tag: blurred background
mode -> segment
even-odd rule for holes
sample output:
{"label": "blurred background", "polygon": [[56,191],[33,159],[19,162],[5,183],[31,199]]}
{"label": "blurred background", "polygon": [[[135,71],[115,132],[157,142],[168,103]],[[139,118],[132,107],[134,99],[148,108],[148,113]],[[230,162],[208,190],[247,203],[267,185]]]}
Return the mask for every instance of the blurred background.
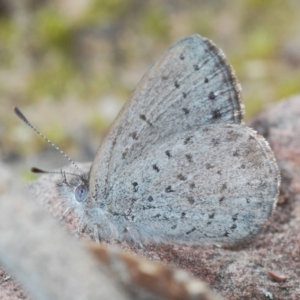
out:
{"label": "blurred background", "polygon": [[206,0],[165,1],[131,0],[0,0],[0,160],[17,169],[25,181],[33,177],[29,170],[33,166],[48,169],[60,168],[67,163],[64,158],[17,118],[12,111],[13,106],[18,106],[36,127],[77,161],[91,161],[104,134],[120,109],[145,72],[164,50],[183,37],[194,33],[198,33],[214,41],[226,54],[229,61],[232,65],[243,88],[243,101],[246,107],[246,118],[277,101],[300,91],[300,0],[232,0],[228,1]]}

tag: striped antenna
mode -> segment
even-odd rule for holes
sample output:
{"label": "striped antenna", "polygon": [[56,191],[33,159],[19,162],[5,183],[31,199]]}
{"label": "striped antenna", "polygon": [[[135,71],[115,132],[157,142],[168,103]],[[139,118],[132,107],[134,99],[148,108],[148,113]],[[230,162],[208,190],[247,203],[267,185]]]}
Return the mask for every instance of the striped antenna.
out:
{"label": "striped antenna", "polygon": [[[38,168],[34,167],[32,167],[31,170],[32,173],[45,174],[60,174],[63,172],[61,171],[48,171],[42,170]],[[64,172],[63,170],[64,175],[65,174],[81,177],[81,175],[75,174],[76,173]]]}
{"label": "striped antenna", "polygon": [[79,168],[74,161],[57,146],[48,139],[39,131],[31,124],[20,110],[16,107],[14,107],[14,111],[17,116],[27,125],[32,129],[46,141],[53,147],[57,150],[76,168],[80,175],[82,175],[82,173]]}

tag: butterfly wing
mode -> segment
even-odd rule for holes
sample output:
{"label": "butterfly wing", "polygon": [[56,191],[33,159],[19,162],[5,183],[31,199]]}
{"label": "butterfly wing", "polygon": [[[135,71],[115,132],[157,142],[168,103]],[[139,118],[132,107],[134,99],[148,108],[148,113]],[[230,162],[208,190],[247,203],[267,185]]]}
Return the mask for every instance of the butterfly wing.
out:
{"label": "butterfly wing", "polygon": [[279,178],[276,162],[265,140],[243,125],[239,89],[235,77],[222,52],[209,41],[197,35],[193,35],[180,41],[166,51],[154,65],[150,68],[117,118],[99,149],[90,172],[90,194],[87,203],[93,216],[93,222],[101,225],[100,233],[103,238],[121,238],[125,231],[129,232],[130,236],[142,241],[171,241],[179,243],[198,244],[207,241],[231,244],[247,239],[257,234],[273,209],[278,190]]}
{"label": "butterfly wing", "polygon": [[106,199],[113,184],[115,174],[119,174],[145,152],[150,151],[153,145],[160,143],[169,136],[197,128],[201,125],[206,124],[234,123],[238,124],[242,123],[243,112],[241,107],[239,87],[232,70],[227,62],[223,53],[210,41],[197,35],[193,35],[180,41],[166,51],[148,71],[144,76],[131,97],[118,116],[106,137],[99,148],[90,173],[90,190],[101,199]]}
{"label": "butterfly wing", "polygon": [[[121,216],[127,221],[126,226],[138,240],[146,242],[150,241],[183,243],[196,245],[208,242],[217,242],[229,245],[248,240],[259,232],[275,207],[278,192],[279,178],[278,168],[272,153],[265,140],[248,127],[240,125],[235,125],[215,124],[217,125],[204,125],[194,130],[174,135],[141,156],[114,178],[114,184],[110,192],[109,199],[114,214]],[[122,232],[124,224],[119,223],[118,231]]]}

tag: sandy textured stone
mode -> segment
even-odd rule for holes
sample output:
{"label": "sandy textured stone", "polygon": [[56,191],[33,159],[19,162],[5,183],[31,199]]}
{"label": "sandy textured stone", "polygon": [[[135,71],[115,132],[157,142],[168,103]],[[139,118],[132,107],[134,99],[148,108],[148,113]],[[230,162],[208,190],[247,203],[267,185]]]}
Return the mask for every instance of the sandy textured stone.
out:
{"label": "sandy textured stone", "polygon": [[[300,289],[299,285],[300,271],[300,233],[299,229],[300,221],[300,127],[300,94],[292,98],[279,103],[254,118],[249,124],[268,139],[277,159],[282,178],[281,194],[278,205],[270,222],[251,244],[242,247],[238,249],[223,249],[215,246],[195,247],[188,247],[173,245],[152,245],[140,250],[136,245],[122,243],[121,248],[133,251],[156,261],[185,269],[198,278],[203,280],[209,284],[211,288],[227,299],[280,299],[293,300],[300,299]],[[47,175],[41,177],[30,186],[30,190],[37,200],[50,209],[56,216],[60,216],[64,210],[63,204],[56,198],[55,183],[59,175]],[[75,216],[71,214],[65,218],[63,222],[75,235],[78,224]],[[81,236],[89,238],[92,234],[82,231]],[[276,274],[285,280],[278,280],[268,274]]]}
{"label": "sandy textured stone", "polygon": [[[29,196],[28,190],[24,187],[20,188],[17,178],[10,176],[8,170],[2,166],[2,176],[0,179],[0,263],[23,284],[34,299],[49,300],[55,300],[76,299],[80,300],[91,299],[118,299],[122,300],[131,299],[126,296],[122,288],[114,282],[81,243],[63,229],[47,211]],[[8,273],[2,272],[2,279],[0,291],[0,299],[24,299],[28,297],[9,277]]]}

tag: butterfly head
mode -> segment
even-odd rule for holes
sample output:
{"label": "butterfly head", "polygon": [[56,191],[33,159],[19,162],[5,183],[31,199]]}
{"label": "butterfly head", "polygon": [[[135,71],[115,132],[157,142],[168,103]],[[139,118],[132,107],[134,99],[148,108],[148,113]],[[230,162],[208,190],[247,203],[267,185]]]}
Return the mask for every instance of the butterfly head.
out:
{"label": "butterfly head", "polygon": [[77,174],[66,173],[62,171],[61,172],[62,179],[56,183],[58,191],[62,198],[66,200],[70,206],[74,208],[79,207],[85,206],[88,204],[89,184],[89,173]]}
{"label": "butterfly head", "polygon": [[[61,196],[68,201],[68,202],[72,207],[76,207],[82,203],[87,202],[89,191],[89,173],[83,173],[72,159],[57,146],[32,125],[20,110],[15,106],[14,111],[19,118],[27,125],[31,128],[48,143],[58,151],[74,166],[78,173],[69,173],[61,171],[62,179],[57,184],[58,190]],[[54,174],[59,172],[44,171],[35,167],[30,170],[35,173],[52,173]]]}

